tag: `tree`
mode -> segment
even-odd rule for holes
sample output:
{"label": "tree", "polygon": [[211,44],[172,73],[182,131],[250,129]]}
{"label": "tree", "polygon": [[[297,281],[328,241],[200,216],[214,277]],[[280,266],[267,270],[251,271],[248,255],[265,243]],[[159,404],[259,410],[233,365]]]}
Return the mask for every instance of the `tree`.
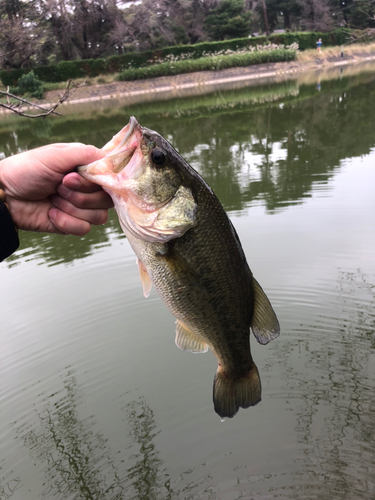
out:
{"label": "tree", "polygon": [[263,17],[260,19],[263,19],[266,36],[269,36],[269,24],[268,17],[267,8],[265,0],[263,0],[261,1],[261,5],[263,12]]}
{"label": "tree", "polygon": [[75,58],[77,54],[74,47],[73,40],[73,29],[72,16],[65,0],[49,0],[41,2],[43,16],[49,19],[49,24],[55,43],[55,54],[59,59],[60,57],[64,60],[71,60]]}
{"label": "tree", "polygon": [[117,5],[117,0],[39,0],[41,17],[46,19],[56,48],[55,52],[58,59],[70,60],[80,58],[84,59],[101,57],[104,52],[113,47],[114,43],[110,35],[116,27],[116,20],[122,19],[122,12]]}
{"label": "tree", "polygon": [[299,0],[268,0],[267,5],[268,11],[274,16],[279,15],[283,20],[284,29],[292,29],[293,24],[295,28],[299,23],[300,18],[302,11],[302,6],[304,2],[301,3]]}
{"label": "tree", "polygon": [[280,4],[280,10],[282,14],[284,23],[284,29],[289,30],[294,27],[298,27],[302,10],[302,4],[297,0],[283,0]]}
{"label": "tree", "polygon": [[219,4],[207,17],[205,25],[210,37],[214,40],[223,40],[229,38],[236,38],[248,36],[250,33],[250,26],[251,12],[246,12],[245,7],[244,0],[221,0]]}
{"label": "tree", "polygon": [[33,0],[28,1],[14,0],[3,0],[0,4],[0,61],[3,68],[11,68],[32,67],[32,57],[39,58],[41,63],[43,60],[43,53],[45,41],[45,35],[44,31],[45,23],[39,17]]}
{"label": "tree", "polygon": [[191,0],[189,5],[186,9],[182,21],[185,27],[191,44],[193,44],[207,40],[208,36],[206,29],[206,19],[209,14],[218,4],[218,0],[206,0],[203,2],[199,0]]}
{"label": "tree", "polygon": [[79,56],[83,59],[100,57],[110,46],[108,42],[108,38],[111,31],[114,26],[114,22],[118,13],[118,9],[115,1],[108,0],[105,2],[98,0],[71,0],[72,5],[74,12],[72,19],[73,43],[78,52]]}
{"label": "tree", "polygon": [[351,28],[358,29],[375,28],[375,0],[355,0],[357,1],[350,0],[346,0],[344,3],[342,0],[342,4],[346,3],[345,4],[348,8],[345,16],[347,25]]}
{"label": "tree", "polygon": [[168,44],[173,38],[169,28],[169,21],[165,4],[163,0],[156,4],[151,0],[143,0],[141,4],[137,5],[133,5],[128,8],[124,14],[124,19],[122,27],[124,37],[128,43],[132,45],[133,49],[146,50],[160,47]]}
{"label": "tree", "polygon": [[264,7],[266,6],[268,25],[270,31],[274,31],[281,20],[285,30],[289,30],[299,27],[302,10],[302,4],[301,0],[259,0],[255,9],[259,18],[262,31],[268,32],[267,27],[265,24],[265,20]]}
{"label": "tree", "polygon": [[333,14],[326,0],[301,0],[302,6],[302,24],[304,28],[310,31],[317,31],[326,32],[334,29],[334,19]]}
{"label": "tree", "polygon": [[122,19],[118,19],[115,34],[116,45],[127,46],[142,50],[153,49],[169,45],[196,43],[207,39],[207,34],[204,27],[205,20],[212,7],[217,5],[218,0],[207,0],[203,2],[199,0],[159,0],[156,5],[155,0],[144,0],[139,4],[135,4],[124,10]]}

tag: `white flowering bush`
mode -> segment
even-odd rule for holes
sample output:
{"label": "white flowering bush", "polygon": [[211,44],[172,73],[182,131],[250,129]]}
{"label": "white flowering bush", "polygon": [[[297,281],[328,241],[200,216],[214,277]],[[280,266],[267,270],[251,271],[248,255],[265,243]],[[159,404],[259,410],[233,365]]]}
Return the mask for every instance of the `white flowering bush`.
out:
{"label": "white flowering bush", "polygon": [[196,52],[189,52],[178,54],[180,55],[169,54],[162,58],[154,59],[149,59],[146,63],[139,66],[133,66],[131,62],[127,63],[126,69],[135,69],[141,67],[146,67],[151,65],[167,63],[171,64],[183,61],[189,61],[209,57],[209,58],[225,56],[232,56],[263,52],[286,50],[296,52],[300,49],[298,43],[294,42],[293,44],[287,45],[270,43],[266,44],[259,44],[255,46],[242,47],[236,50],[226,49],[215,51],[204,51],[197,57]]}
{"label": "white flowering bush", "polygon": [[255,64],[281,62],[291,61],[296,59],[296,49],[283,46],[284,45],[267,44],[256,47],[252,47],[247,50],[242,49],[238,51],[234,51],[228,50],[216,52],[206,53],[204,57],[196,58],[190,58],[178,56],[170,56],[157,63],[151,64],[145,67],[131,68],[125,70],[118,75],[117,80],[133,80],[145,78],[152,78],[201,71],[215,71],[228,68],[249,66]]}
{"label": "white flowering bush", "polygon": [[[227,50],[213,51],[203,51],[199,58],[206,57],[214,57],[232,55],[237,55],[256,52],[276,50],[288,50],[297,52],[299,49],[298,43],[295,42],[290,45],[276,44],[270,43],[261,45],[251,46],[246,47],[235,50],[225,49]],[[188,52],[177,55],[170,54],[161,59],[158,60],[157,63],[162,63],[166,62],[173,63],[184,60],[195,59],[193,52]],[[148,63],[155,63],[155,60],[149,60]]]}

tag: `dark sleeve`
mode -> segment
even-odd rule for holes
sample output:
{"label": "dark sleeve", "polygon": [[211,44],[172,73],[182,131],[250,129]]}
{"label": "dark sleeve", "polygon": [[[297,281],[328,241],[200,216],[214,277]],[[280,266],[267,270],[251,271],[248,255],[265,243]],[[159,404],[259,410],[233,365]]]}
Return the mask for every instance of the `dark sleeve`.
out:
{"label": "dark sleeve", "polygon": [[19,240],[16,228],[12,219],[5,204],[0,200],[0,262],[11,255],[19,246]]}

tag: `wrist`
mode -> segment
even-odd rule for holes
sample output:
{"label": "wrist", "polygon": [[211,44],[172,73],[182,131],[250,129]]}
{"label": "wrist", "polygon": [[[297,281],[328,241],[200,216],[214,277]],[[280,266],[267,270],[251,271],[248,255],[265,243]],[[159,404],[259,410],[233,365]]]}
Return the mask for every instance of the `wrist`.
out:
{"label": "wrist", "polygon": [[[0,161],[0,200],[6,207],[12,218],[13,218],[11,211],[10,194],[6,184],[4,181],[3,168],[4,167],[6,162],[7,162],[7,159],[5,159]],[[14,224],[16,228],[17,228],[15,224]]]}
{"label": "wrist", "polygon": [[5,160],[1,160],[0,163],[0,189],[4,190],[2,182],[2,169],[3,161]]}
{"label": "wrist", "polygon": [[8,211],[9,211],[9,206],[7,202],[6,204],[6,189],[2,181],[2,164],[4,160],[0,161],[0,202],[3,202],[5,205]]}
{"label": "wrist", "polygon": [[1,172],[2,174],[2,161],[0,161],[0,201],[4,203],[7,207],[8,211],[9,210],[8,206],[5,201],[5,187],[3,186]]}
{"label": "wrist", "polygon": [[0,160],[0,203],[2,203],[6,208],[9,213],[10,217],[11,217],[16,231],[18,232],[18,229],[15,223],[14,224],[13,216],[12,216],[9,202],[7,200],[7,189],[3,182],[2,174],[2,170],[3,162],[6,160],[2,160],[1,162]]}
{"label": "wrist", "polygon": [[5,194],[4,190],[0,189],[0,262],[11,255],[14,251],[18,248],[19,244],[18,232],[12,218],[5,200]]}

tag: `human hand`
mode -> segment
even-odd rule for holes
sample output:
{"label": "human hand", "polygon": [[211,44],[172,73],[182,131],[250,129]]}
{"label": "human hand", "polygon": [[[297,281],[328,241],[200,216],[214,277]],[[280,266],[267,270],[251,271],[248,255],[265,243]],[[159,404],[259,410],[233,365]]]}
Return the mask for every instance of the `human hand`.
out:
{"label": "human hand", "polygon": [[82,236],[88,233],[92,224],[97,225],[104,224],[108,218],[108,209],[113,206],[112,200],[99,186],[84,179],[77,173],[73,172],[78,165],[85,165],[106,156],[103,152],[95,147],[77,143],[61,143],[46,146],[8,157],[0,162],[0,187],[5,191],[6,201],[11,215],[16,226],[20,229]]}

